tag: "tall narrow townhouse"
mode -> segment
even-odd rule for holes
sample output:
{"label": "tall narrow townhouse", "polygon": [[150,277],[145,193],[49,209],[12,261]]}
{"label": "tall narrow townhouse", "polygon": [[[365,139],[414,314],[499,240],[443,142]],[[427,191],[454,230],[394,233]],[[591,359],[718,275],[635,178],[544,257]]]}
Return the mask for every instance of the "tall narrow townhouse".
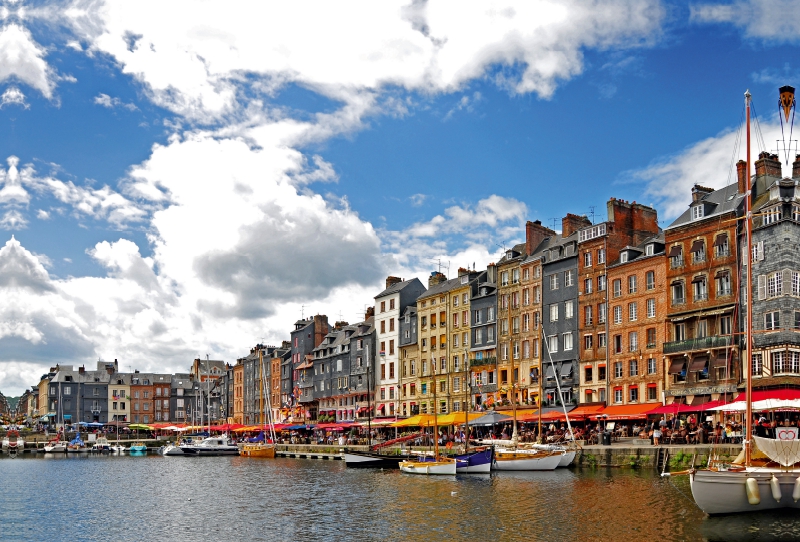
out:
{"label": "tall narrow townhouse", "polygon": [[374,384],[377,364],[377,343],[374,307],[368,307],[365,316],[365,320],[356,325],[356,332],[350,336],[350,351],[349,398],[347,404],[352,406],[354,410],[354,420],[363,422],[372,416],[372,406],[375,402],[375,388]]}
{"label": "tall narrow townhouse", "polygon": [[119,421],[130,422],[130,383],[131,375],[127,373],[114,372],[109,385],[109,405],[110,403],[109,417],[111,421]]}
{"label": "tall narrow townhouse", "polygon": [[[610,262],[607,270],[609,283],[611,287],[611,319],[609,323],[610,348],[609,405],[627,405],[625,415],[643,417],[645,412],[661,404],[664,391],[666,370],[662,361],[662,352],[667,309],[666,282],[666,261],[664,255],[664,236],[660,234],[635,247],[626,247],[620,250],[618,258]],[[592,366],[581,361],[585,373],[592,370]],[[591,381],[591,374],[585,374],[587,381]]]}
{"label": "tall narrow townhouse", "polygon": [[663,350],[666,359],[668,375],[666,401],[695,405],[718,399],[721,395],[735,392],[738,379],[739,347],[734,334],[738,318],[737,219],[741,214],[746,183],[742,177],[741,182],[716,190],[696,185],[692,188],[692,200],[688,209],[665,229],[669,304],[667,314],[667,337]]}
{"label": "tall narrow townhouse", "polygon": [[[800,389],[800,251],[800,187],[800,155],[797,155],[793,164],[791,178],[781,178],[781,169],[776,157],[762,153],[756,163],[756,175],[753,191],[754,198],[753,251],[751,258],[754,280],[750,281],[751,289],[753,328],[753,347],[751,367],[754,388],[763,391],[780,388]],[[743,284],[748,284],[745,267]]]}
{"label": "tall narrow townhouse", "polygon": [[542,405],[573,404],[577,399],[579,380],[574,376],[577,369],[579,348],[576,342],[578,334],[578,282],[577,278],[578,264],[578,233],[580,229],[591,226],[586,216],[567,214],[562,221],[562,233],[549,239],[544,247],[542,271],[543,277],[543,313],[542,330],[543,338],[542,363],[544,367],[544,376]]}
{"label": "tall narrow townhouse", "polygon": [[416,300],[425,290],[424,285],[416,278],[405,281],[400,278],[389,276],[386,280],[385,289],[375,296],[375,322],[377,331],[378,351],[378,377],[375,383],[377,396],[375,408],[376,416],[396,417],[400,398],[398,393],[399,369],[400,316],[407,307],[414,304]]}
{"label": "tall narrow townhouse", "polygon": [[132,422],[146,424],[153,423],[153,373],[141,373],[136,369],[131,376],[131,402]]}
{"label": "tall narrow townhouse", "polygon": [[[156,423],[161,422],[167,422],[171,421],[170,401],[172,375],[164,373],[157,373],[153,375],[153,419]],[[219,410],[218,406],[215,408],[207,406],[207,411],[213,423],[219,416]],[[114,372],[110,373],[113,382],[114,376]]]}
{"label": "tall narrow townhouse", "polygon": [[451,405],[451,412],[466,411],[470,410],[469,387],[470,378],[469,361],[471,344],[470,339],[471,334],[470,325],[472,291],[480,276],[486,274],[472,271],[465,268],[458,268],[458,284],[450,292],[448,316],[449,338],[447,359],[449,363],[447,368],[449,372],[448,386],[452,396]]}
{"label": "tall narrow townhouse", "polygon": [[555,231],[541,225],[539,220],[526,223],[526,258],[520,263],[521,277],[521,301],[522,307],[520,337],[521,347],[520,378],[520,403],[537,406],[539,402],[539,388],[541,369],[541,326],[542,304],[542,258],[544,251],[539,249],[544,247],[548,239],[556,235]]}
{"label": "tall narrow townhouse", "polygon": [[579,312],[580,356],[581,362],[579,399],[581,403],[608,403],[608,374],[609,352],[607,348],[608,336],[608,308],[610,304],[607,271],[608,262],[619,261],[621,250],[629,246],[637,246],[647,239],[659,233],[657,212],[650,207],[612,198],[607,203],[607,220],[601,223],[589,225],[579,230],[578,240]]}
{"label": "tall narrow townhouse", "polygon": [[400,323],[399,355],[401,368],[399,381],[401,402],[400,416],[407,417],[419,414],[418,392],[420,383],[420,353],[418,336],[417,313],[416,303],[406,307],[401,316]]}
{"label": "tall narrow townhouse", "polygon": [[513,396],[519,405],[520,399],[521,327],[522,312],[521,307],[520,264],[527,257],[525,243],[516,245],[507,251],[497,264],[498,282],[497,298],[498,302],[498,331],[499,335],[498,344],[499,355],[498,364],[499,387],[497,399],[501,405],[510,405]]}
{"label": "tall narrow townhouse", "polygon": [[345,381],[344,385],[346,389],[348,380],[345,376],[349,374],[349,357],[347,349],[349,343],[346,339],[346,334],[349,324],[345,322],[336,322],[333,328],[325,336],[322,341],[312,352],[313,361],[310,368],[304,370],[301,376],[301,381],[309,372],[313,386],[313,399],[318,403],[318,415],[313,418],[324,422],[331,421],[340,421],[337,417],[337,407],[336,400],[341,393],[343,375]]}
{"label": "tall narrow townhouse", "polygon": [[312,318],[302,319],[294,323],[294,329],[291,333],[291,365],[281,366],[281,395],[285,410],[281,412],[283,418],[292,421],[303,421],[312,418],[312,414],[316,415],[316,403],[313,398],[312,385],[310,381],[300,382],[300,371],[311,368],[313,364],[312,358],[309,357],[315,347],[319,345],[329,330],[327,315],[316,315]]}
{"label": "tall narrow townhouse", "polygon": [[274,350],[270,358],[271,370],[270,376],[271,380],[271,390],[270,388],[273,420],[282,420],[281,411],[282,404],[281,389],[281,381],[283,368],[287,366],[291,363],[291,352],[290,341],[283,341],[281,347]]}
{"label": "tall narrow townhouse", "polygon": [[[448,337],[449,306],[452,290],[460,285],[460,278],[448,279],[441,272],[432,272],[429,278],[428,289],[417,300],[419,348],[420,352],[420,383],[418,393],[420,397],[420,413],[446,413],[450,411],[451,405],[449,380],[450,376]],[[434,403],[434,390],[432,386],[436,386],[436,400]]]}
{"label": "tall narrow townhouse", "polygon": [[470,356],[470,375],[472,387],[472,403],[471,408],[477,409],[489,408],[494,404],[499,387],[497,383],[498,370],[497,349],[497,266],[491,262],[485,272],[481,273],[471,284],[471,312],[470,331],[471,335]]}

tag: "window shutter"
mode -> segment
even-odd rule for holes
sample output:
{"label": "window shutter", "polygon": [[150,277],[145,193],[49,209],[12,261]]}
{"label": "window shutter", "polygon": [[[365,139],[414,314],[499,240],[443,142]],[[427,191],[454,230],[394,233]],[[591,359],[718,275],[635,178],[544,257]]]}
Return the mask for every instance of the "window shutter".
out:
{"label": "window shutter", "polygon": [[757,245],[758,259],[758,261],[763,261],[764,259],[764,241],[759,241]]}
{"label": "window shutter", "polygon": [[783,282],[782,289],[782,294],[786,295],[792,292],[791,285],[792,287],[792,274],[789,269],[785,269],[782,273]]}
{"label": "window shutter", "polygon": [[766,275],[758,275],[758,284],[757,288],[758,292],[758,300],[764,300],[766,297],[766,285],[767,279]]}

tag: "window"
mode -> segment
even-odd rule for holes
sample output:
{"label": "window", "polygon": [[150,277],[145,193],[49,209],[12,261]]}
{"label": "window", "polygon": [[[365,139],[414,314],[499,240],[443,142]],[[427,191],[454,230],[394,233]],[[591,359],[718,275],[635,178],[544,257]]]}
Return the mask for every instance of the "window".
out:
{"label": "window", "polygon": [[646,288],[647,290],[651,290],[655,289],[655,275],[654,271],[650,271],[646,272]]}
{"label": "window", "polygon": [[593,335],[589,334],[584,336],[584,350],[588,350],[592,349],[593,345]]}
{"label": "window", "polygon": [[623,363],[622,361],[618,361],[614,363],[614,378],[622,378],[623,376]]}
{"label": "window", "polygon": [[760,241],[752,246],[752,261],[755,262],[764,260],[764,251],[765,253],[764,241]]}
{"label": "window", "polygon": [[593,307],[590,305],[586,306],[585,305],[584,314],[584,325],[587,326],[592,326],[593,324]]}
{"label": "window", "polygon": [[800,295],[800,273],[792,271],[791,274],[791,295]]}
{"label": "window", "polygon": [[526,340],[527,341],[523,341],[523,359],[529,359],[530,357],[530,342]]}
{"label": "window", "polygon": [[[453,306],[458,308],[459,300],[460,299],[458,295],[454,295],[453,298]],[[468,275],[463,275],[466,276]]]}
{"label": "window", "polygon": [[526,287],[523,291],[523,305],[528,306],[530,303],[530,290]]}
{"label": "window", "polygon": [[558,275],[559,274],[552,274],[549,276],[549,280],[550,290],[556,290],[559,288]]}
{"label": "window", "polygon": [[514,340],[512,350],[514,359],[519,359],[520,355],[519,344],[519,342]]}
{"label": "window", "polygon": [[776,330],[780,328],[780,311],[775,311],[773,312],[769,312],[765,314],[765,330]]}
{"label": "window", "polygon": [[593,290],[593,280],[590,278],[588,278],[584,280],[584,294],[591,294]]}
{"label": "window", "polygon": [[638,390],[639,392],[638,386],[634,386],[629,388],[629,401],[632,402],[637,402],[639,397],[638,396]]}
{"label": "window", "polygon": [[584,382],[589,383],[587,382],[592,382],[593,376],[592,366],[585,368]]}
{"label": "window", "polygon": [[763,225],[766,225],[774,223],[780,220],[781,216],[781,210],[779,206],[776,206],[766,210],[762,211],[762,220]]}
{"label": "window", "polygon": [[654,318],[656,315],[656,301],[654,298],[646,299],[646,318]]}
{"label": "window", "polygon": [[599,264],[601,264],[605,263],[605,249],[599,249],[598,251],[598,255],[597,260]]}
{"label": "window", "polygon": [[598,348],[605,348],[606,346],[606,336],[605,332],[599,332],[597,336],[597,344]]}
{"label": "window", "polygon": [[716,237],[714,245],[714,253],[717,258],[729,256],[729,251],[728,238],[727,234],[721,234]]}
{"label": "window", "polygon": [[597,286],[598,284],[597,290],[600,291],[605,291],[607,286],[606,275],[601,275],[597,277]]}
{"label": "window", "polygon": [[564,285],[565,287],[569,287],[574,285],[575,271],[573,270],[567,270],[564,274],[565,278],[564,281]]}
{"label": "window", "polygon": [[622,295],[621,280],[622,279],[616,279],[612,282],[612,286],[613,296],[615,297],[619,297]]}
{"label": "window", "polygon": [[674,245],[670,250],[668,254],[670,259],[670,268],[678,268],[683,266],[682,246],[678,245]]}
{"label": "window", "polygon": [[637,292],[637,279],[636,275],[632,275],[628,277],[628,292],[629,294],[633,294]]}
{"label": "window", "polygon": [[528,281],[530,276],[529,269],[529,268],[525,268],[523,271],[523,280]]}
{"label": "window", "polygon": [[730,335],[732,331],[732,327],[731,323],[732,321],[731,316],[722,316],[719,320],[719,335]]}
{"label": "window", "polygon": [[730,273],[727,271],[720,271],[716,273],[715,281],[716,293],[717,297],[727,296],[731,294],[731,284]]}
{"label": "window", "polygon": [[592,255],[591,251],[587,251],[585,252],[584,253],[584,267],[591,267],[592,265]]}
{"label": "window", "polygon": [[598,304],[598,324],[603,324],[606,322],[607,316],[607,308],[605,303],[602,303]]}
{"label": "window", "polygon": [[751,371],[753,376],[761,376],[763,372],[763,359],[761,353],[757,353],[752,355]]}
{"label": "window", "polygon": [[384,301],[382,301],[380,305],[380,312],[385,312],[386,310],[386,302]]}
{"label": "window", "polygon": [[620,306],[614,306],[613,309],[613,322],[616,324],[620,324],[622,321],[622,307]]}
{"label": "window", "polygon": [[530,331],[530,314],[527,313],[523,315],[523,320],[522,330],[526,332]]}
{"label": "window", "polygon": [[774,297],[782,295],[782,289],[783,275],[782,271],[778,271],[769,275],[768,274],[767,287],[767,297]]}
{"label": "window", "polygon": [[622,403],[622,395],[623,391],[622,388],[618,388],[614,389],[614,402],[617,403]]}
{"label": "window", "polygon": [[553,322],[558,321],[559,317],[559,310],[558,304],[551,304],[550,307],[550,321]]}
{"label": "window", "polygon": [[629,321],[636,321],[638,317],[638,305],[636,302],[628,303]]}
{"label": "window", "polygon": [[657,370],[656,365],[656,360],[653,358],[649,358],[647,364],[647,368],[648,374],[653,375],[651,374],[656,374]]}
{"label": "window", "polygon": [[623,263],[627,263],[628,261],[628,252],[626,251],[624,251],[620,253],[620,262]]}
{"label": "window", "polygon": [[646,256],[650,256],[654,255],[654,245],[652,244],[647,244],[645,248],[645,254]]}
{"label": "window", "polygon": [[516,284],[519,283],[519,269],[517,268],[512,270],[512,284]]}
{"label": "window", "polygon": [[620,353],[623,351],[622,346],[622,335],[618,335],[620,334],[614,336],[614,353]]}
{"label": "window", "polygon": [[629,376],[633,377],[634,376],[638,376],[638,361],[636,360],[630,360],[629,363]]}
{"label": "window", "polygon": [[692,220],[696,220],[704,217],[704,208],[703,204],[699,204],[692,207]]}
{"label": "window", "polygon": [[629,333],[629,338],[628,336],[629,346],[629,351],[634,352],[638,351],[638,332],[634,331]]}
{"label": "window", "polygon": [[558,352],[558,338],[556,335],[552,335],[548,337],[548,348],[550,353],[554,353]]}
{"label": "window", "polygon": [[685,304],[685,296],[684,281],[676,281],[671,284],[672,300],[672,304],[676,305]]}
{"label": "window", "polygon": [[[602,366],[598,366],[598,380],[601,381],[605,381],[606,379],[606,369],[605,365],[600,365]],[[603,397],[603,395],[601,392],[601,397]],[[600,390],[603,391],[605,390]]]}
{"label": "window", "polygon": [[[487,310],[487,322],[491,322],[495,319],[494,312],[494,307],[489,307]],[[476,322],[479,323],[481,322]]]}
{"label": "window", "polygon": [[390,299],[389,304],[389,309],[391,310],[395,309],[395,299]]}
{"label": "window", "polygon": [[646,331],[646,348],[651,349],[656,347],[656,328],[648,328]]}
{"label": "window", "polygon": [[702,239],[694,241],[691,248],[693,263],[703,263],[706,259],[705,243]]}
{"label": "window", "polygon": [[681,323],[674,325],[674,341],[681,341],[686,340],[686,331],[685,324]]}
{"label": "window", "polygon": [[562,335],[563,341],[563,350],[565,351],[569,351],[573,349],[573,337],[572,333],[565,333]]}
{"label": "window", "polygon": [[647,391],[648,389],[648,401],[655,401],[657,398],[657,393],[658,391],[656,386],[648,386]]}
{"label": "window", "polygon": [[574,317],[574,307],[572,299],[567,301],[565,301],[565,319],[570,319]]}
{"label": "window", "polygon": [[773,375],[779,374],[787,372],[788,366],[786,357],[784,351],[779,351],[777,352],[772,352],[770,355],[771,359],[772,371]]}
{"label": "window", "polygon": [[693,293],[693,298],[695,302],[700,301],[704,301],[708,299],[706,279],[705,276],[698,276],[693,279],[692,283]]}

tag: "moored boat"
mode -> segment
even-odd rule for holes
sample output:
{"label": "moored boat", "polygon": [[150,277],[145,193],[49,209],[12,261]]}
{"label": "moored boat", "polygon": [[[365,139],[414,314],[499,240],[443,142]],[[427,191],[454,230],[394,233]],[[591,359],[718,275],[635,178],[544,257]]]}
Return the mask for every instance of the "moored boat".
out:
{"label": "moored boat", "polygon": [[458,474],[466,474],[489,473],[494,461],[494,448],[490,447],[486,447],[470,451],[464,454],[459,454],[455,456],[456,462],[456,470]]}
{"label": "moored boat", "polygon": [[47,443],[43,448],[45,453],[66,453],[69,442],[61,440],[55,439]]}
{"label": "moored boat", "polygon": [[182,444],[178,447],[183,453],[165,453],[165,455],[202,456],[239,455],[240,451],[237,445],[233,444],[227,436],[221,436],[217,437],[209,437],[205,438],[200,442],[196,444]]}
{"label": "moored boat", "polygon": [[105,437],[98,437],[94,444],[91,448],[91,451],[95,453],[106,453],[111,451],[111,447],[107,438]]}
{"label": "moored boat", "polygon": [[130,446],[129,451],[131,453],[139,453],[139,454],[147,452],[147,448],[145,444],[144,443],[140,441],[136,441]]}
{"label": "moored boat", "polygon": [[562,459],[564,452],[530,449],[499,448],[495,452],[493,468],[499,471],[528,471],[553,470],[557,468]]}
{"label": "moored boat", "polygon": [[2,441],[2,449],[10,453],[13,453],[19,450],[24,450],[24,441],[16,429],[10,429],[5,436]]}

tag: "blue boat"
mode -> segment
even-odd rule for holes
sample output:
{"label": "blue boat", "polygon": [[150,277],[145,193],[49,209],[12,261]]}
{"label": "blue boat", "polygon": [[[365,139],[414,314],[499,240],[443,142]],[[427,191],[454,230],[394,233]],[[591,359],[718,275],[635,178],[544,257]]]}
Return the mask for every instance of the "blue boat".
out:
{"label": "blue boat", "polygon": [[482,449],[477,449],[464,454],[455,456],[457,466],[456,470],[458,474],[475,473],[489,473],[494,459],[494,447],[487,447]]}

